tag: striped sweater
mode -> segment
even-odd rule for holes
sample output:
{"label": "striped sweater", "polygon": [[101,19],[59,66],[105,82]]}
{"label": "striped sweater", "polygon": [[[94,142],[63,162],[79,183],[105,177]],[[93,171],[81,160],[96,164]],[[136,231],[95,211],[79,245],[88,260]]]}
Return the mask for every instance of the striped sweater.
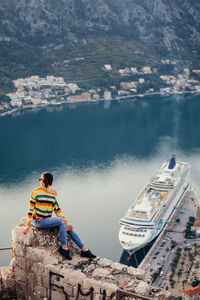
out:
{"label": "striped sweater", "polygon": [[53,210],[58,217],[63,217],[62,213],[57,201],[57,193],[51,193],[46,191],[41,187],[38,188],[34,189],[31,195],[30,203],[29,204],[29,209],[27,219],[28,221],[32,221],[33,218],[37,218],[42,219],[46,217],[51,217],[53,212]]}

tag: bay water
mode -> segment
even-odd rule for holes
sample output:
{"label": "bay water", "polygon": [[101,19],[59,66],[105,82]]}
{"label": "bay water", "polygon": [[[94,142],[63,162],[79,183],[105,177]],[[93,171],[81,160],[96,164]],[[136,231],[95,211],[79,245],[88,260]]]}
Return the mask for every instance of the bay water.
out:
{"label": "bay water", "polygon": [[[200,95],[177,95],[175,96],[152,96],[121,101],[107,101],[96,103],[70,104],[23,111],[0,119],[0,247],[11,247],[11,231],[24,215],[26,217],[31,190],[39,186],[39,179],[42,171],[51,171],[55,177],[53,187],[58,191],[58,201],[63,213],[83,240],[86,246],[98,255],[119,262],[122,251],[118,238],[119,220],[125,213],[149,178],[159,166],[173,154],[176,154],[177,159],[189,162],[191,166],[191,181],[197,191],[199,190],[200,163]],[[8,265],[11,257],[11,251],[0,251],[0,266]]]}

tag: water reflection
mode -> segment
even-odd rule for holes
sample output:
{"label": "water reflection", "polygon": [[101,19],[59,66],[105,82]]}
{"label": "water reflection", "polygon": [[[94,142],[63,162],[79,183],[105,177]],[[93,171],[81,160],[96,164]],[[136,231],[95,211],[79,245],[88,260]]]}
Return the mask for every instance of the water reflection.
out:
{"label": "water reflection", "polygon": [[[194,151],[200,147],[200,137],[199,133],[200,119],[199,98],[184,98],[180,96],[173,99],[160,97],[154,98],[151,97],[133,102],[128,99],[122,103],[112,102],[106,102],[80,105],[73,109],[68,106],[62,106],[62,109],[53,107],[52,113],[47,109],[41,109],[36,112],[25,111],[17,117],[11,117],[0,119],[0,145],[1,149],[0,164],[0,182],[7,181],[8,178],[20,178],[20,182],[22,175],[35,171],[47,169],[61,168],[63,165],[72,166],[76,168],[81,166],[104,164],[110,164],[115,157],[127,155],[139,158],[148,158],[155,154],[163,139],[169,138],[171,144],[172,152],[182,151],[187,154]],[[103,106],[110,104],[109,109]]]}
{"label": "water reflection", "polygon": [[[72,109],[64,105],[61,111],[55,110],[50,112],[45,109],[40,110],[36,113],[26,111],[17,117],[11,117],[0,119],[0,144],[1,148],[0,165],[0,224],[1,228],[0,241],[1,247],[8,247],[11,243],[11,230],[27,212],[30,191],[38,185],[38,179],[42,171],[47,170],[53,172],[55,179],[54,186],[58,192],[58,200],[65,215],[73,225],[83,240],[98,255],[118,262],[121,256],[122,249],[118,240],[119,220],[125,213],[149,178],[160,165],[165,160],[175,153],[178,159],[191,163],[192,181],[198,190],[200,167],[200,137],[199,133],[200,121],[199,97],[179,99],[171,99],[167,97],[142,99],[133,103],[128,101],[123,103],[111,102],[108,110],[102,102],[91,105],[85,104]],[[0,258],[0,265],[8,264],[8,257],[4,260]]]}
{"label": "water reflection", "polygon": [[109,108],[111,105],[111,100],[108,100],[104,101],[104,107],[105,109],[109,109]]}
{"label": "water reflection", "polygon": [[128,266],[132,266],[136,268],[140,265],[140,264],[151,248],[153,244],[153,242],[151,242],[151,243],[144,247],[139,250],[131,255],[130,257],[127,252],[128,251],[123,251],[119,262]]}
{"label": "water reflection", "polygon": [[[115,261],[119,261],[122,249],[118,240],[119,224],[119,220],[125,213],[135,199],[137,195],[146,183],[148,179],[160,165],[165,158],[166,152],[171,152],[166,147],[166,141],[164,141],[155,155],[148,159],[131,157],[118,157],[108,166],[94,166],[83,169],[67,167],[57,168],[51,170],[55,177],[54,185],[58,193],[58,200],[65,216],[73,225],[83,240],[97,255],[111,259]],[[0,185],[0,204],[2,208],[0,212],[0,226],[5,230],[1,230],[0,243],[1,247],[8,247],[11,243],[11,230],[27,212],[29,197],[31,190],[37,186],[40,173],[32,172],[21,183]],[[177,158],[188,161],[192,167],[192,181],[197,187],[200,169],[199,156],[199,152],[187,157],[181,152],[177,154]],[[5,264],[5,260],[1,260],[0,265]]]}

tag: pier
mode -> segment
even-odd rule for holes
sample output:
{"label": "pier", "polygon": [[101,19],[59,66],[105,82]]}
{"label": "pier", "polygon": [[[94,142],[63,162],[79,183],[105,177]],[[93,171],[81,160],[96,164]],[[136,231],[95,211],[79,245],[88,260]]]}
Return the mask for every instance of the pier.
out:
{"label": "pier", "polygon": [[139,265],[139,268],[145,271],[146,276],[145,277],[146,282],[150,283],[154,273],[158,271],[158,275],[156,279],[152,284],[159,287],[164,288],[169,284],[169,272],[171,268],[171,264],[173,260],[176,255],[178,249],[185,249],[195,244],[197,245],[200,244],[200,239],[185,239],[184,234],[189,217],[196,217],[196,212],[199,205],[199,198],[198,194],[195,190],[191,185],[185,192],[176,206],[161,233],[156,240],[147,254]]}

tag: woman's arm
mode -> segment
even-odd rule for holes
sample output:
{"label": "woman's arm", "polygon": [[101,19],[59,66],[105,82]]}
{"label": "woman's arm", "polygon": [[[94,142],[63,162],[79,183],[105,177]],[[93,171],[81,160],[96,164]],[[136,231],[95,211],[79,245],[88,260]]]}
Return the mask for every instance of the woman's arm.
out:
{"label": "woman's arm", "polygon": [[26,227],[23,231],[23,234],[26,235],[27,234],[29,230],[31,225],[31,221],[28,221]]}
{"label": "woman's arm", "polygon": [[25,235],[27,234],[29,230],[31,225],[33,212],[35,207],[36,201],[35,195],[35,191],[33,191],[31,195],[30,201],[29,204],[29,208],[27,218],[27,223],[26,227],[23,231],[24,236]]}

